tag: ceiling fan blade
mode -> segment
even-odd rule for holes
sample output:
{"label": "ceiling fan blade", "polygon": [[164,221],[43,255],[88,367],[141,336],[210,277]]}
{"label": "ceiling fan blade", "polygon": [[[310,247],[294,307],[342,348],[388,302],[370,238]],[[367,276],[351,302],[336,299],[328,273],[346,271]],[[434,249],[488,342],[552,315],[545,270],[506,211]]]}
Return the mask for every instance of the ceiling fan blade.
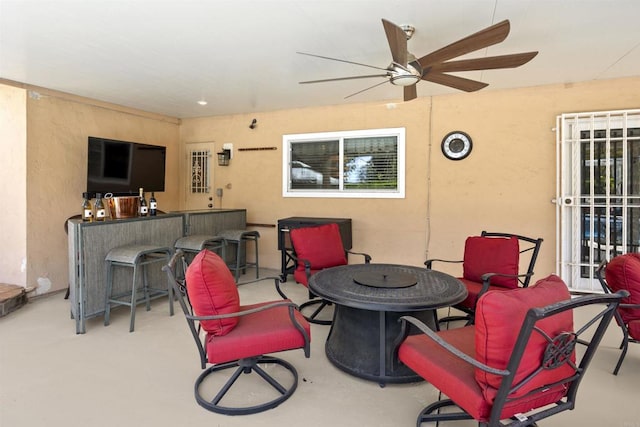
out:
{"label": "ceiling fan blade", "polygon": [[491,69],[514,68],[522,65],[528,62],[536,56],[539,52],[529,52],[523,53],[473,59],[453,61],[446,62],[432,65],[429,71],[442,73],[447,72],[460,72],[467,71]]}
{"label": "ceiling fan blade", "polygon": [[393,62],[400,64],[403,68],[407,66],[407,42],[406,33],[398,26],[382,18],[382,21],[386,35],[392,55]]}
{"label": "ceiling fan blade", "polygon": [[361,63],[346,60],[335,58],[329,57],[313,54],[302,52],[296,52],[299,54],[324,59],[341,62],[346,63],[363,66],[376,69],[383,70],[388,70],[385,68],[379,67]]}
{"label": "ceiling fan blade", "polygon": [[487,86],[489,84],[456,76],[440,73],[427,72],[421,79],[428,81],[461,90],[467,92],[477,91]]}
{"label": "ceiling fan blade", "polygon": [[350,80],[367,78],[382,77],[388,77],[388,75],[386,74],[379,74],[375,75],[371,75],[355,76],[346,77],[334,78],[316,80],[306,81],[302,81],[298,83],[300,84],[304,84],[317,83],[328,82],[344,80]]}
{"label": "ceiling fan blade", "polygon": [[404,87],[404,101],[409,101],[414,99],[417,98],[417,89],[415,84],[413,85]]}
{"label": "ceiling fan blade", "polygon": [[506,38],[510,30],[510,24],[507,19],[501,22],[486,28],[469,36],[455,42],[422,57],[418,61],[424,69],[434,64],[441,63],[448,60],[501,42]]}
{"label": "ceiling fan blade", "polygon": [[382,85],[387,83],[387,81],[385,81],[380,83],[379,83],[361,90],[357,92],[353,93],[349,95],[344,98],[345,99],[352,97],[366,91]]}

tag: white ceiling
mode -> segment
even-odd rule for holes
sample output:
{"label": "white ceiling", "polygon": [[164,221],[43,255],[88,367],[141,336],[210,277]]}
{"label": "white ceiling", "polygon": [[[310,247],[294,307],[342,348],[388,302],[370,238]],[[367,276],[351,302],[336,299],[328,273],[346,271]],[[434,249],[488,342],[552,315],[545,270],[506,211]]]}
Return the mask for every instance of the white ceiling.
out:
{"label": "white ceiling", "polygon": [[[299,55],[301,51],[384,67],[392,61],[381,21],[383,17],[397,24],[411,24],[417,29],[408,48],[417,58],[504,19],[511,20],[511,33],[504,42],[467,56],[472,58],[538,50],[540,54],[529,63],[515,69],[468,72],[459,75],[490,83],[486,90],[594,80],[640,75],[640,0],[341,0],[165,0],[0,0],[0,78],[34,85],[179,118],[240,113],[359,102],[400,102],[403,89],[388,83],[347,99],[343,98],[380,81],[371,79],[300,85],[299,81],[372,73],[369,68]],[[456,92],[424,80],[418,84],[418,97]],[[209,102],[205,107],[197,104],[201,98]]]}

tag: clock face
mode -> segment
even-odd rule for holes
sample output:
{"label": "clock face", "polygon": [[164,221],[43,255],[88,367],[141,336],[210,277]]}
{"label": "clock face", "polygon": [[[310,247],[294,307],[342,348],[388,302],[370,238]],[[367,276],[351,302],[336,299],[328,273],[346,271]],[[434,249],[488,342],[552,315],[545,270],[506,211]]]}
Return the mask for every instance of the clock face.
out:
{"label": "clock face", "polygon": [[469,135],[460,131],[449,132],[443,139],[441,147],[443,153],[448,159],[455,160],[461,160],[467,157],[470,153],[472,149],[472,141]]}

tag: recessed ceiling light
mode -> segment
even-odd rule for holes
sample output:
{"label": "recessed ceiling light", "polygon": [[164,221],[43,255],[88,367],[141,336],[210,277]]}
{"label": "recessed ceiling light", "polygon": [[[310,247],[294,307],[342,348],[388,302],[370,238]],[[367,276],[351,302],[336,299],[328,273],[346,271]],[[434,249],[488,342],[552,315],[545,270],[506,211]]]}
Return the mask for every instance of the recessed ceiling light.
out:
{"label": "recessed ceiling light", "polygon": [[207,105],[207,100],[206,102],[203,98],[202,100],[197,101],[198,104],[202,106]]}

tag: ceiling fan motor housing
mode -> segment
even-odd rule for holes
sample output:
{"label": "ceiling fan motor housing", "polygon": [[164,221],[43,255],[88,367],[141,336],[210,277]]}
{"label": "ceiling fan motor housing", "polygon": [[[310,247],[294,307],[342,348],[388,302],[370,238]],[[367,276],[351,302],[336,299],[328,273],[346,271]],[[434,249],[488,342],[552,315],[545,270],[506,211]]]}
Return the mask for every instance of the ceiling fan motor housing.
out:
{"label": "ceiling fan motor housing", "polygon": [[415,84],[421,80],[422,76],[422,68],[418,62],[414,60],[414,61],[408,63],[406,68],[401,67],[394,63],[389,66],[389,75],[391,83],[398,86],[410,86]]}

